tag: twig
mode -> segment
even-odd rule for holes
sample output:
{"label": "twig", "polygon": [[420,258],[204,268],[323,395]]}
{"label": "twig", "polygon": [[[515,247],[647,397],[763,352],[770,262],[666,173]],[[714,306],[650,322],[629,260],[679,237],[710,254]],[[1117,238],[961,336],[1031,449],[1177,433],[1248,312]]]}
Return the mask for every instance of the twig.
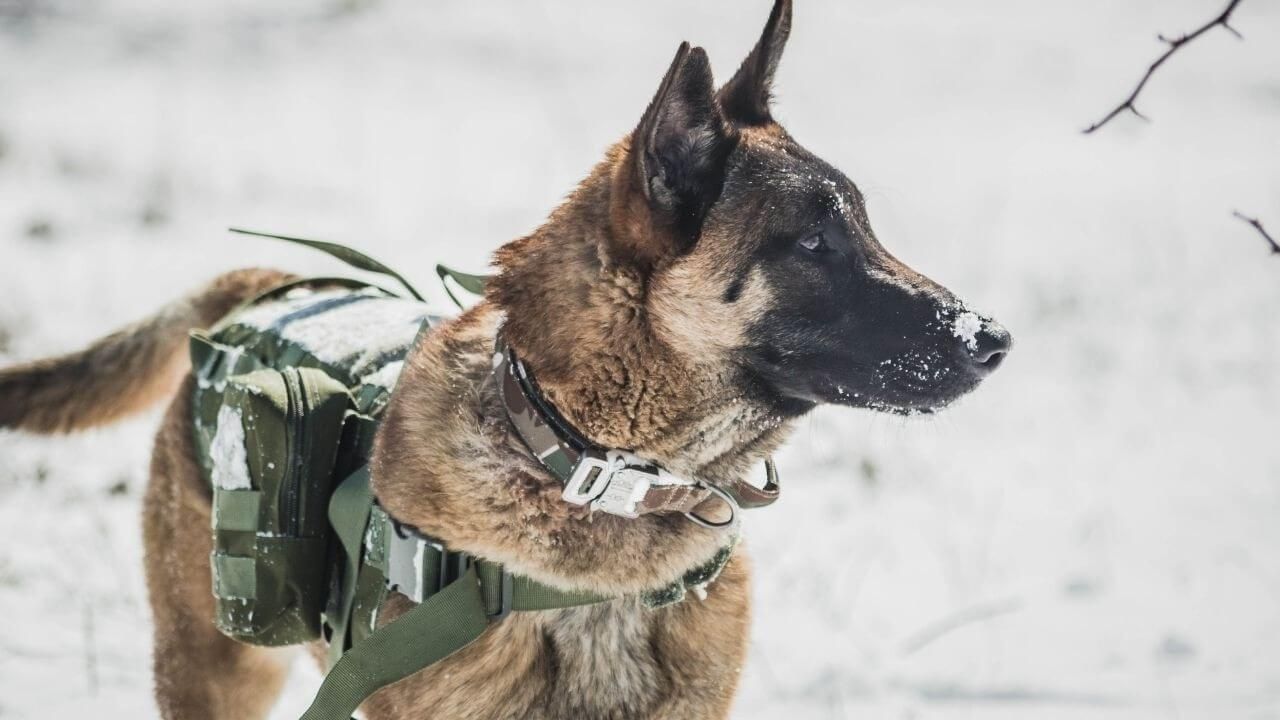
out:
{"label": "twig", "polygon": [[984,621],[1020,610],[1024,606],[1020,599],[1011,598],[1006,600],[987,603],[963,609],[939,619],[915,633],[902,643],[901,649],[903,656],[911,655],[949,633],[967,625]]}
{"label": "twig", "polygon": [[1255,228],[1262,237],[1269,243],[1272,254],[1280,254],[1280,244],[1266,231],[1261,223],[1258,219],[1249,217],[1238,211],[1233,211],[1233,215],[1243,221]]}
{"label": "twig", "polygon": [[1188,44],[1215,27],[1220,26],[1242,39],[1241,34],[1232,27],[1229,23],[1232,14],[1242,0],[1230,0],[1227,6],[1217,17],[1193,32],[1171,39],[1161,35],[1157,36],[1159,40],[1170,47],[1151,65],[1126,100],[1109,112],[1106,116],[1083,131],[1087,135],[1097,130],[1126,110],[1143,119],[1149,119],[1137,110],[1135,103],[1139,95],[1158,68],[1184,45]]}

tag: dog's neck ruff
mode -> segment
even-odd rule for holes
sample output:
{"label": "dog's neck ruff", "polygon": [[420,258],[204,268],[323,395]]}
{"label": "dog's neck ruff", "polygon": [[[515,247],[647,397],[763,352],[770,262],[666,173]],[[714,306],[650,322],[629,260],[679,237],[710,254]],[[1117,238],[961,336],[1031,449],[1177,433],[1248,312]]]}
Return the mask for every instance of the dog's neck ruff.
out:
{"label": "dog's neck ruff", "polygon": [[[527,449],[564,487],[562,497],[566,502],[626,518],[658,513],[680,513],[696,524],[710,528],[736,527],[741,509],[767,506],[778,498],[780,490],[776,470],[770,458],[765,461],[767,481],[762,489],[741,481],[732,487],[722,488],[700,480],[691,480],[674,475],[654,462],[643,459],[627,450],[602,447],[587,438],[562,416],[543,394],[529,369],[499,334],[492,362],[492,376],[500,392],[509,420]],[[729,510],[728,519],[711,520],[699,512],[699,507],[717,500]]]}

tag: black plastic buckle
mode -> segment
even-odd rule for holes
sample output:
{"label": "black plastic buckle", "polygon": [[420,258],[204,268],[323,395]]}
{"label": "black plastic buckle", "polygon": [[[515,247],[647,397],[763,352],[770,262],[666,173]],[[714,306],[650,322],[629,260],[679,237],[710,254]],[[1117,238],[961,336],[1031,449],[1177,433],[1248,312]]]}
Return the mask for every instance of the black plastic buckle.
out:
{"label": "black plastic buckle", "polygon": [[[476,558],[468,553],[442,550],[441,567],[436,592],[441,591],[448,585],[464,576],[468,570],[477,563]],[[497,621],[507,616],[512,610],[512,604],[514,584],[511,574],[504,569],[499,574],[500,587],[499,594],[499,606],[493,613],[489,613],[486,607],[487,617],[492,621]]]}
{"label": "black plastic buckle", "polygon": [[512,612],[514,582],[510,573],[503,569],[500,574],[500,582],[501,586],[499,595],[500,603],[496,611],[488,616],[491,622],[495,622],[504,618]]}
{"label": "black plastic buckle", "polygon": [[447,586],[464,575],[474,562],[474,557],[464,552],[456,551],[449,551],[440,544],[439,549],[441,556],[440,570],[437,583],[436,592],[442,591]]}

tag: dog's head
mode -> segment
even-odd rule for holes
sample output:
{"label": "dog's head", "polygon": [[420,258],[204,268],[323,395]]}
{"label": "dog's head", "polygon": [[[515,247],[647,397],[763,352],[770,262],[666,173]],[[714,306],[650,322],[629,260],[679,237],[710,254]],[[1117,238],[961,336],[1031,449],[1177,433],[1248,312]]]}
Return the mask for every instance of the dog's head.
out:
{"label": "dog's head", "polygon": [[641,261],[654,264],[649,303],[657,326],[679,339],[676,344],[712,355],[728,352],[763,390],[795,403],[837,403],[898,412],[927,412],[939,409],[970,390],[999,365],[1011,346],[1010,334],[996,321],[971,311],[947,289],[896,260],[879,242],[872,231],[861,192],[844,174],[797,143],[769,114],[770,85],[790,29],[791,2],[778,0],[757,45],[732,79],[716,92],[704,51],[682,45],[656,96],[631,139],[627,212],[615,214],[645,219],[627,236]]}
{"label": "dog's head", "polygon": [[[836,403],[902,413],[932,412],[971,390],[1000,363],[1012,345],[1009,333],[997,322],[967,309],[950,291],[899,262],[880,244],[870,226],[861,192],[844,174],[797,143],[770,115],[770,86],[792,23],[790,0],[777,0],[761,38],[732,79],[717,90],[705,51],[683,43],[636,129],[569,203],[607,205],[600,251],[609,264],[625,266],[640,279],[640,313],[664,346],[675,348],[703,366],[720,366],[742,394],[764,400],[783,415],[798,414],[818,403]],[[552,343],[545,324],[532,329],[544,344]],[[509,295],[506,305],[531,304],[529,296]],[[515,254],[499,258],[509,269]],[[587,314],[577,327],[596,322]]]}

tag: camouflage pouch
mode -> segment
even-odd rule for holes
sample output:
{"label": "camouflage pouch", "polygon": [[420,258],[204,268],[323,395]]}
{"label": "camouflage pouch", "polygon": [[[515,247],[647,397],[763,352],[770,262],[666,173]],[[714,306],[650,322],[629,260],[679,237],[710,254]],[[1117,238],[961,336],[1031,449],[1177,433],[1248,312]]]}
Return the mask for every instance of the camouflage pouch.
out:
{"label": "camouflage pouch", "polygon": [[251,644],[275,646],[294,644],[318,638],[326,591],[330,530],[325,512],[334,482],[336,460],[351,399],[347,387],[320,369],[289,367],[282,370],[262,369],[226,377],[209,451],[213,498],[214,548],[211,559],[217,626],[226,635]]}

